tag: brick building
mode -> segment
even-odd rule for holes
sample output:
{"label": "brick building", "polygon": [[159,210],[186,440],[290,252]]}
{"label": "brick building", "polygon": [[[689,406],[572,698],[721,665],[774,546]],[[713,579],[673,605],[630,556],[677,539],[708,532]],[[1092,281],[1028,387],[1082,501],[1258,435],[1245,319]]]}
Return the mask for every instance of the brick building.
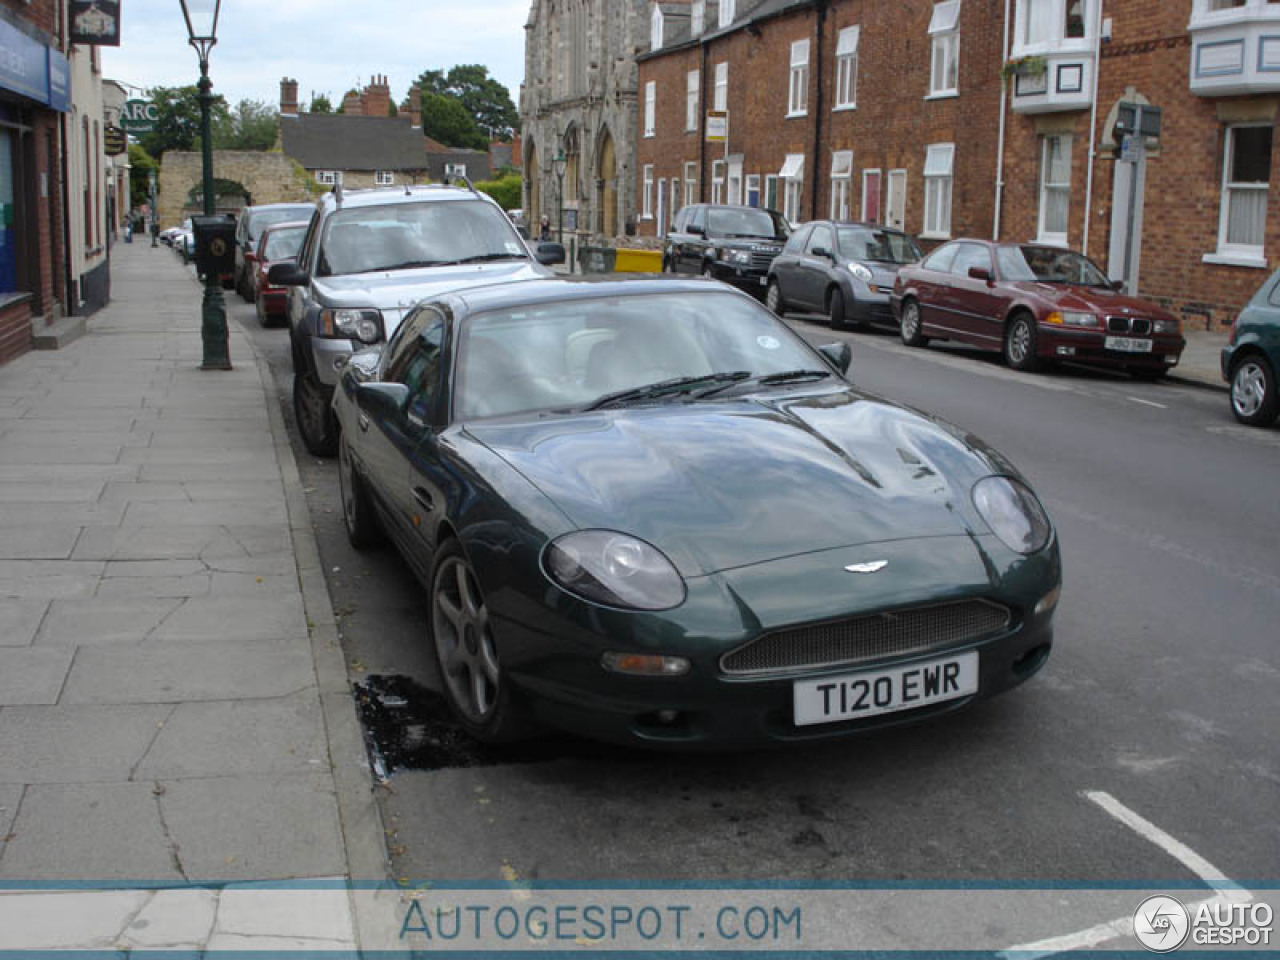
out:
{"label": "brick building", "polygon": [[68,313],[64,280],[67,264],[65,222],[64,168],[62,163],[63,119],[70,107],[70,71],[63,4],[57,0],[0,0],[0,173],[0,365],[31,348],[34,338]]}
{"label": "brick building", "polygon": [[[1089,254],[1117,278],[1124,278],[1130,162],[1116,162],[1111,134],[1121,102],[1157,105],[1164,111],[1161,136],[1147,142],[1145,182],[1138,183],[1130,261],[1136,288],[1192,320],[1228,322],[1264,278],[1280,242],[1280,206],[1267,200],[1275,176],[1271,144],[1280,90],[1280,2],[1257,0],[906,0],[889,4],[862,0],[693,0],[686,19],[669,28],[671,3],[650,2],[650,46],[637,57],[639,94],[635,184],[640,235],[661,236],[679,206],[695,200],[751,203],[775,207],[795,221],[834,216],[893,224],[922,237],[926,246],[964,235],[1068,244]],[[708,115],[719,126],[727,112],[728,140],[707,141]]]}

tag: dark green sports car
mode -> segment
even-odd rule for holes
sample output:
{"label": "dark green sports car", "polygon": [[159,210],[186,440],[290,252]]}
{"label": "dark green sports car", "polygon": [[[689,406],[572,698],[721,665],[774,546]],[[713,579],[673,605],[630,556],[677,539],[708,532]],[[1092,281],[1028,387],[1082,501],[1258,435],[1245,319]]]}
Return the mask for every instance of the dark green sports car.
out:
{"label": "dark green sports car", "polygon": [[468,731],[485,740],[514,739],[548,725],[606,739],[674,747],[816,740],[933,716],[1013,687],[1035,673],[1049,656],[1061,575],[1056,534],[1035,495],[1009,462],[957,428],[859,391],[846,380],[848,345],[813,349],[752,298],[719,284],[695,279],[535,280],[461,290],[413,308],[385,349],[353,356],[336,394],[344,516],[353,545],[391,538],[430,593],[431,633],[447,698]]}

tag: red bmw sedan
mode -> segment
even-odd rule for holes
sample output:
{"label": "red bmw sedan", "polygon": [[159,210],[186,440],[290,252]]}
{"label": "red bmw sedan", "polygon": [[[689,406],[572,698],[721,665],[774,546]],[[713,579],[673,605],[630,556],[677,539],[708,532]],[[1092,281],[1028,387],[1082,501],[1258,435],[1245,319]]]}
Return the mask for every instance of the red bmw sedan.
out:
{"label": "red bmw sedan", "polygon": [[904,343],[922,347],[932,338],[961,341],[984,349],[1001,350],[1009,367],[1030,372],[1046,361],[1073,360],[1122,368],[1138,379],[1157,379],[1178,363],[1185,344],[1178,318],[1149,302],[1124,295],[1096,264],[1082,254],[1060,247],[960,239],[941,246],[918,264],[903,267],[897,276],[892,302]]}

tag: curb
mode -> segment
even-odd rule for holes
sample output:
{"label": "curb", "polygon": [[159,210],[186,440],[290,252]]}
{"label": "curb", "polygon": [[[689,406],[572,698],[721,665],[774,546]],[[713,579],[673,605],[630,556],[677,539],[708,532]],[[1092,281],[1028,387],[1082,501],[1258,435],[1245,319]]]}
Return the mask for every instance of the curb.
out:
{"label": "curb", "polygon": [[1189,377],[1172,374],[1167,374],[1165,378],[1168,382],[1214,392],[1229,393],[1230,389],[1228,383],[1213,383],[1203,379]]}

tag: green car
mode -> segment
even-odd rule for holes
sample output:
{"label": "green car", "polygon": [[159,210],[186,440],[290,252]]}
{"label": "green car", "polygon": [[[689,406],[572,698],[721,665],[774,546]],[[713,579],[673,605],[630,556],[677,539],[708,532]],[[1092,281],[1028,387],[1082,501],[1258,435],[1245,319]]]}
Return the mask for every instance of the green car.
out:
{"label": "green car", "polygon": [[1280,412],[1280,385],[1277,381],[1277,373],[1280,369],[1280,271],[1276,271],[1260,288],[1235,321],[1228,344],[1221,352],[1221,367],[1224,378],[1231,386],[1230,395],[1233,414],[1242,423],[1257,426],[1267,426],[1274,422]]}
{"label": "green car", "polygon": [[851,356],[846,343],[814,349],[754,299],[724,285],[695,280],[602,277],[591,280],[545,279],[457,290],[414,307],[386,346],[354,355],[335,395],[343,508],[349,539],[359,548],[389,537],[430,594],[429,630],[447,699],[467,731],[484,740],[514,740],[549,726],[603,739],[676,748],[805,741],[842,736],[946,713],[1015,686],[1034,674],[1048,658],[1062,573],[1055,530],[1028,484],[1005,458],[957,428],[856,389],[845,377]]}

